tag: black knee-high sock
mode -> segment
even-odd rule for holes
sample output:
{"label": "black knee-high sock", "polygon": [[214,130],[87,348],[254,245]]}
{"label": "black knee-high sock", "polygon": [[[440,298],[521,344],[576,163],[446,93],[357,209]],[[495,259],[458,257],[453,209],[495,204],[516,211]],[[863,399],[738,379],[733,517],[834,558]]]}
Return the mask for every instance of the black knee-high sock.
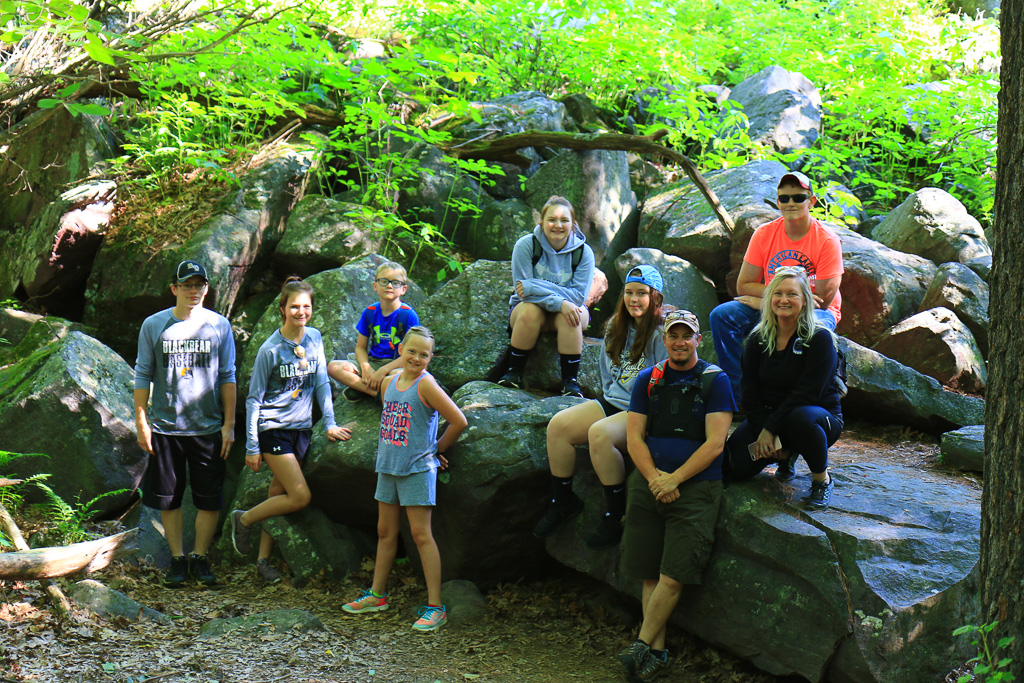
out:
{"label": "black knee-high sock", "polygon": [[625,483],[610,485],[605,485],[604,488],[607,510],[607,514],[617,519],[621,519],[624,516],[626,507],[626,487]]}
{"label": "black knee-high sock", "polygon": [[563,478],[551,475],[552,501],[556,505],[570,501],[573,494],[572,489],[573,476]]}
{"label": "black knee-high sock", "polygon": [[571,379],[577,379],[580,364],[581,354],[560,354],[560,363],[561,377],[563,381]]}
{"label": "black knee-high sock", "polygon": [[509,370],[515,370],[521,373],[523,372],[529,354],[531,350],[529,349],[520,349],[511,345],[508,346],[509,352]]}

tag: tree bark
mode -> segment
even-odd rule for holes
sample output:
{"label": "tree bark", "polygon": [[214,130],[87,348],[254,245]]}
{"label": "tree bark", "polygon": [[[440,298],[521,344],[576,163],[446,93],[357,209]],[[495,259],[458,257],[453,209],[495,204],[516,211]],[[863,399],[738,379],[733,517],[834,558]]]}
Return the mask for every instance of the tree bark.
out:
{"label": "tree bark", "polygon": [[982,621],[1000,621],[989,646],[1008,635],[1017,638],[999,657],[1012,657],[1011,668],[1020,681],[1024,673],[1024,539],[1021,534],[1024,521],[1024,413],[1021,409],[1024,388],[1024,212],[1024,98],[1024,0],[1003,0],[1000,19],[1002,60],[999,97],[997,173],[993,227],[994,238],[990,304],[991,318],[990,371],[986,397],[985,464],[982,509],[980,562]]}

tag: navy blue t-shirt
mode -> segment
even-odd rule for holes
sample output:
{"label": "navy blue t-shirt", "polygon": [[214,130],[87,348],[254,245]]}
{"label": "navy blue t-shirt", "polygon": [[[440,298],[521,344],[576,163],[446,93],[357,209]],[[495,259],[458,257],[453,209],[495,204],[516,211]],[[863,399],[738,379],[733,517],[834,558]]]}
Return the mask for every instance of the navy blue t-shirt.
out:
{"label": "navy blue t-shirt", "polygon": [[[670,473],[681,467],[704,442],[690,439],[670,437],[654,437],[648,435],[645,440],[655,465],[660,470]],[[728,376],[720,371],[712,382],[707,402],[700,417],[702,421],[708,413],[736,411],[735,405]],[[650,402],[647,390],[654,367],[649,367],[639,373],[633,385],[629,411],[649,416]],[[673,370],[666,362],[663,384],[667,386],[696,377],[696,368],[686,371]],[[707,468],[693,477],[693,481],[722,479],[722,455],[720,454]]]}

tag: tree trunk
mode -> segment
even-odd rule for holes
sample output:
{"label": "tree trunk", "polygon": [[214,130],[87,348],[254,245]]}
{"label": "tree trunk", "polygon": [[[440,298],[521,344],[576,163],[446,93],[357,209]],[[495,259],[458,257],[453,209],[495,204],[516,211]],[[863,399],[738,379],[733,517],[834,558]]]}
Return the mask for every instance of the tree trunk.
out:
{"label": "tree trunk", "polygon": [[1016,635],[1015,642],[997,656],[1013,657],[1012,669],[1020,681],[1024,672],[1024,541],[1021,534],[1024,518],[1024,402],[1024,237],[1024,91],[1024,0],[1002,0],[1000,21],[1002,61],[999,98],[997,175],[993,227],[994,238],[990,304],[991,318],[991,347],[989,380],[986,399],[985,462],[981,533],[981,578],[982,620],[1000,622],[989,645],[993,645],[1002,637]]}

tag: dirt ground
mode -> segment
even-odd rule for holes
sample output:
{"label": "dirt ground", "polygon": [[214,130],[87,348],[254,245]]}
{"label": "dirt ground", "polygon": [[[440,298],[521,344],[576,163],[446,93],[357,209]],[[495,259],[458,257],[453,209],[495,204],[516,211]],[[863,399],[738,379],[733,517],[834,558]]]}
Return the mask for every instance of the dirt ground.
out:
{"label": "dirt ground", "polygon": [[[374,615],[357,617],[342,612],[341,605],[357,596],[359,588],[369,584],[372,562],[365,560],[363,570],[343,583],[314,582],[298,590],[287,583],[264,588],[249,570],[235,569],[220,573],[221,585],[214,589],[165,590],[155,569],[123,562],[92,577],[173,618],[174,625],[102,619],[79,609],[63,624],[55,617],[39,584],[0,582],[0,682],[15,681],[261,683],[281,681],[423,683],[620,681],[625,679],[615,654],[635,638],[639,607],[597,583],[570,570],[545,582],[499,586],[485,595],[490,615],[479,623],[422,634],[410,630],[414,609],[426,597],[422,580],[406,561],[395,568],[390,599],[394,608]],[[830,454],[835,465],[867,459],[941,470],[936,440],[912,431],[853,424]],[[784,682],[678,631],[670,635],[669,647],[676,664],[661,680],[669,682],[759,683]],[[285,608],[306,609],[324,622],[324,631],[226,635],[207,640],[197,638],[201,626],[211,619],[254,614]],[[980,488],[978,478],[966,478]]]}

